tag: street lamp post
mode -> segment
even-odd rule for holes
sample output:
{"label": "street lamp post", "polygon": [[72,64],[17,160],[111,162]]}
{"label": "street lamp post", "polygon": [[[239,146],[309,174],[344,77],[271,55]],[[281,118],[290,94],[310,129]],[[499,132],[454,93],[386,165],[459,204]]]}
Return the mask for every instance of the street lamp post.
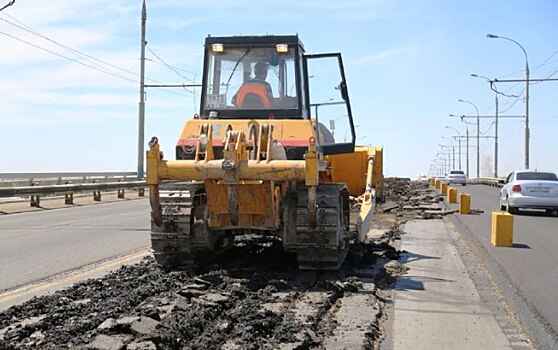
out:
{"label": "street lamp post", "polygon": [[452,144],[452,169],[455,169],[455,146],[452,138],[447,137],[443,136],[442,137],[442,138],[450,140],[450,141]]}
{"label": "street lamp post", "polygon": [[446,171],[445,166],[445,158],[442,158],[440,155],[444,153],[437,153],[436,155],[437,159],[441,162],[441,171],[440,176],[442,176],[444,175]]}
{"label": "street lamp post", "polygon": [[449,173],[451,169],[450,165],[452,160],[452,154],[448,149],[446,152],[446,148],[448,148],[451,146],[443,145],[439,144],[440,148],[441,148],[447,163],[446,163],[447,165],[446,172]]}
{"label": "street lamp post", "polygon": [[437,152],[437,156],[442,160],[444,167],[444,177],[449,171],[449,160],[450,154],[445,152],[444,151],[442,147],[442,152]]}
{"label": "street lamp post", "polygon": [[450,129],[457,131],[456,132],[458,136],[458,145],[459,167],[460,171],[462,169],[461,154],[461,136],[458,130],[455,128],[447,126],[444,127]]}
{"label": "street lamp post", "polygon": [[442,176],[442,175],[444,171],[444,165],[442,159],[438,157],[439,158],[435,158],[435,162],[437,165],[437,176]]}
{"label": "street lamp post", "polygon": [[520,47],[524,54],[525,58],[526,85],[525,89],[526,93],[525,106],[526,104],[525,119],[525,169],[529,169],[529,155],[530,151],[529,146],[530,133],[529,126],[529,78],[530,74],[529,71],[528,56],[526,51],[523,46],[516,41],[512,39],[505,37],[491,34],[487,34],[486,37],[489,38],[499,38],[505,40],[510,41]]}
{"label": "street lamp post", "polygon": [[444,169],[444,164],[443,160],[440,159],[442,158],[438,158],[437,160],[439,165],[438,170],[438,176],[441,177],[443,176],[445,170]]}
{"label": "street lamp post", "polygon": [[480,114],[477,106],[473,103],[469,101],[461,99],[459,99],[458,102],[466,103],[471,105],[475,108],[477,115],[477,137],[476,135],[477,141],[477,161],[476,159],[477,165],[477,170],[476,175],[478,179],[480,176]]}
{"label": "street lamp post", "polygon": [[[468,179],[470,174],[469,171],[469,136],[468,125],[473,123],[469,123],[462,118],[461,119],[461,120],[464,124],[465,122],[466,130],[466,137],[465,135],[466,143],[466,173]],[[455,117],[455,115],[451,114],[450,113],[450,117]]]}
{"label": "street lamp post", "polygon": [[493,88],[493,81],[490,79],[486,77],[475,74],[471,74],[472,77],[476,77],[486,79],[490,84],[491,89],[495,92],[495,135],[494,140],[495,138],[494,151],[494,177],[497,178],[498,176],[498,136],[499,126],[498,121],[499,123],[498,112],[499,107],[498,96],[498,91]]}
{"label": "street lamp post", "polygon": [[469,167],[469,133],[467,123],[466,126],[466,160],[467,174],[467,178],[471,177],[470,176]]}

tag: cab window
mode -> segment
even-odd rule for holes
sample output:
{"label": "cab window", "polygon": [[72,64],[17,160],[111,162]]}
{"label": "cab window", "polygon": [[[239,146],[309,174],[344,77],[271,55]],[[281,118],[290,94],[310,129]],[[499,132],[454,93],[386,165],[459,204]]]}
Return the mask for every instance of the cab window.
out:
{"label": "cab window", "polygon": [[[210,50],[208,57],[207,87],[205,93],[205,102],[204,109],[209,110],[278,109],[298,109],[295,68],[295,48],[289,48],[285,53],[278,53],[276,47],[268,48],[249,47],[251,48],[225,48],[220,52],[214,52]],[[257,70],[261,70],[263,66],[268,67],[264,79],[256,76]],[[243,84],[253,84],[251,88],[240,91]],[[258,103],[257,99],[266,99]],[[248,103],[249,99],[256,102]],[[261,96],[267,92],[268,96]]]}

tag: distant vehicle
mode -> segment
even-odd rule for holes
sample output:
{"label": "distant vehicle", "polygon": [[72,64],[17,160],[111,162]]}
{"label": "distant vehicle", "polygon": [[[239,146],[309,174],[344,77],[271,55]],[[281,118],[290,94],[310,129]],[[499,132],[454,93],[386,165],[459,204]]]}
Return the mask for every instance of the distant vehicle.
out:
{"label": "distant vehicle", "polygon": [[449,185],[456,184],[460,184],[465,187],[467,181],[466,176],[463,170],[451,170],[448,176],[447,175],[447,180]]}
{"label": "distant vehicle", "polygon": [[422,173],[418,173],[417,176],[417,181],[421,183],[427,183],[428,181],[428,176],[426,174]]}
{"label": "distant vehicle", "polygon": [[538,209],[544,209],[547,213],[551,214],[558,211],[558,178],[556,174],[552,172],[543,172],[537,171],[524,170],[520,171],[515,171],[510,173],[500,191],[500,208],[511,213],[517,213],[519,208]]}
{"label": "distant vehicle", "polygon": [[439,176],[435,178],[435,180],[439,180],[442,183],[447,183],[448,180],[447,177],[443,176]]}

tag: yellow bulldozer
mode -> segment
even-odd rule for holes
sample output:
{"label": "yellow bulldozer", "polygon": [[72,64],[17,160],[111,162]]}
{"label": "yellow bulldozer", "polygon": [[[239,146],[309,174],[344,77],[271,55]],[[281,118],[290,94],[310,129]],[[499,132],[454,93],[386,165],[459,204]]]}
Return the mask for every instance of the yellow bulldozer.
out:
{"label": "yellow bulldozer", "polygon": [[155,258],[161,264],[170,267],[195,264],[201,259],[231,246],[235,236],[246,233],[279,236],[286,252],[296,253],[299,269],[337,270],[345,259],[351,242],[363,242],[370,227],[375,203],[383,197],[382,147],[355,146],[356,137],[341,53],[307,54],[298,36],[266,36],[206,37],[200,112],[185,123],[176,146],[176,160],[165,160],[156,137],[151,139],[147,153],[147,181],[150,191],[152,227],[151,239]]}

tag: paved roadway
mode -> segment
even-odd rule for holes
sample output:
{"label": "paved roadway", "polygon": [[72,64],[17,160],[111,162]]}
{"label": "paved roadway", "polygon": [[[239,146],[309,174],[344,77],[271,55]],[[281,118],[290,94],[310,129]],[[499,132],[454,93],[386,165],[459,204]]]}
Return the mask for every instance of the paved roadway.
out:
{"label": "paved roadway", "polygon": [[128,201],[27,213],[13,214],[0,216],[0,292],[12,289],[66,272],[149,247],[149,204],[147,199]]}
{"label": "paved roadway", "polygon": [[[38,212],[15,214],[0,216],[0,292],[12,289],[86,266],[149,247],[149,205],[146,199],[137,200]],[[485,211],[480,215],[458,216],[452,217],[466,226],[468,234],[472,236],[498,272],[502,272],[505,277],[501,285],[505,288],[511,283],[519,293],[529,310],[533,310],[540,323],[533,322],[527,326],[533,334],[546,328],[550,336],[541,333],[537,335],[543,344],[558,343],[558,218],[544,215],[514,215],[514,248],[498,248],[490,246],[491,212],[498,209],[498,188],[480,185],[457,188],[472,195],[472,208]]]}
{"label": "paved roadway", "polygon": [[526,326],[542,344],[548,344],[554,349],[558,340],[558,218],[547,215],[541,212],[526,212],[514,216],[513,238],[514,248],[494,247],[490,244],[491,226],[491,216],[493,211],[499,210],[498,198],[499,194],[499,188],[482,185],[472,185],[462,188],[457,186],[458,192],[471,193],[471,208],[483,210],[481,215],[460,215],[454,218],[463,223],[468,229],[468,233],[474,237],[488,259],[496,269],[504,283],[503,288],[515,288],[518,295],[518,302],[524,305],[517,308],[532,312],[524,322],[528,322]]}

